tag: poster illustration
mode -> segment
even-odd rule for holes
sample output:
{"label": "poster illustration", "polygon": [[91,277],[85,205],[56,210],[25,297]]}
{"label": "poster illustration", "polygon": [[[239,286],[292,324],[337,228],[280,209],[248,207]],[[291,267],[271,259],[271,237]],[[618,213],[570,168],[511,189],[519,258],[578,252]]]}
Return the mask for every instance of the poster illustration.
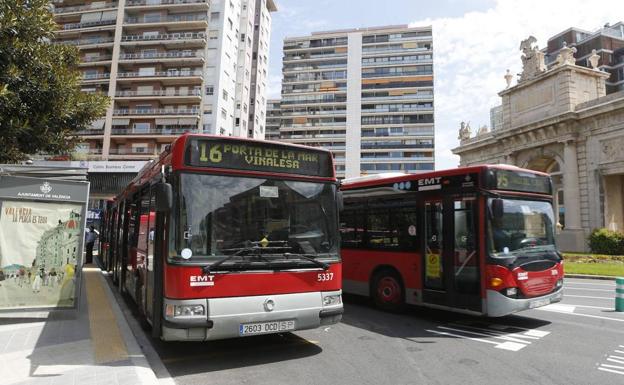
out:
{"label": "poster illustration", "polygon": [[82,254],[78,249],[83,235],[81,229],[81,205],[72,203],[44,203],[40,202],[0,200],[0,310],[28,307],[70,307],[74,306],[76,285],[75,270],[78,262],[76,258]]}

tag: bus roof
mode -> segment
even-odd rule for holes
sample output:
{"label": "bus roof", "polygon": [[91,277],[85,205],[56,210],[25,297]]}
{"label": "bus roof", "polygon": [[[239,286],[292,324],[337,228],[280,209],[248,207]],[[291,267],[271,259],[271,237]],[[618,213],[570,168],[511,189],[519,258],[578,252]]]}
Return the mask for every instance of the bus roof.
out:
{"label": "bus roof", "polygon": [[488,169],[497,169],[527,172],[544,176],[550,176],[546,173],[522,168],[513,165],[503,164],[487,164],[483,165],[477,165],[430,172],[413,174],[397,173],[382,173],[373,175],[350,178],[343,180],[341,186],[344,190],[390,183],[415,180],[426,178],[462,175],[472,173],[481,173]]}

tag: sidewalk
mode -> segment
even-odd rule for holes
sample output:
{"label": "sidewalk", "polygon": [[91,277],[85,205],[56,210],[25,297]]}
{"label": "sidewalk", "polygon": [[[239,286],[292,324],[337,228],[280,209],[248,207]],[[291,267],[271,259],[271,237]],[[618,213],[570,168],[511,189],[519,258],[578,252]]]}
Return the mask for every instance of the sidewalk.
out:
{"label": "sidewalk", "polygon": [[0,313],[0,381],[3,385],[22,384],[46,384],[115,385],[158,384],[157,378],[146,359],[99,268],[86,265],[83,269],[80,302],[78,309],[70,310],[43,311],[24,313]]}

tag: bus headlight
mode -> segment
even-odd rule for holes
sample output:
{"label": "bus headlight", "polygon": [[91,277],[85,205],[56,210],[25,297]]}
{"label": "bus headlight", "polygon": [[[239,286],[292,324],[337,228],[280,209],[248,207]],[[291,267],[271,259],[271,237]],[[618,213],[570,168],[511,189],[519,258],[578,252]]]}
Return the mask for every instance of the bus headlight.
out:
{"label": "bus headlight", "polygon": [[515,297],[517,294],[517,289],[516,287],[506,288],[506,296],[511,297]]}
{"label": "bus headlight", "polygon": [[556,285],[557,290],[558,288],[562,287],[563,283],[563,279],[558,279],[560,280],[557,280]]}
{"label": "bus headlight", "polygon": [[323,306],[329,306],[341,304],[341,295],[339,294],[331,294],[327,295],[323,295]]}
{"label": "bus headlight", "polygon": [[180,305],[166,304],[166,315],[170,317],[182,317],[197,316],[201,316],[205,315],[205,309],[203,305]]}

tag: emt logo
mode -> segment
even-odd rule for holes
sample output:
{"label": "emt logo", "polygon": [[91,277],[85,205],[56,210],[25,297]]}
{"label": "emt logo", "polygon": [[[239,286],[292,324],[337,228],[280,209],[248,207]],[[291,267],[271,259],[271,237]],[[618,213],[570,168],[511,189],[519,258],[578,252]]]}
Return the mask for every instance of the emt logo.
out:
{"label": "emt logo", "polygon": [[191,287],[204,286],[214,286],[214,275],[205,275],[201,276],[190,276],[190,282],[189,282]]}

